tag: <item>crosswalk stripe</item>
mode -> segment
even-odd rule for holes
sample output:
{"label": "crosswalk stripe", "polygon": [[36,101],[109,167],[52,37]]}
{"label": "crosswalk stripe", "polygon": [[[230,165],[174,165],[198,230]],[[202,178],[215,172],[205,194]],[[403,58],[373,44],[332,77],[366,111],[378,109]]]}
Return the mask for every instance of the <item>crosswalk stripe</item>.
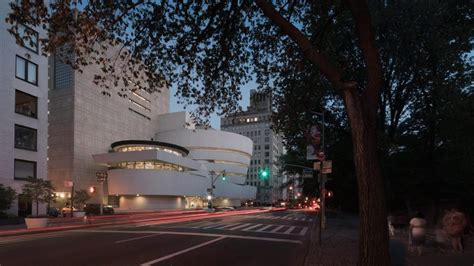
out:
{"label": "crosswalk stripe", "polygon": [[279,225],[281,226],[278,226],[269,232],[275,233],[273,232],[276,232],[283,227],[283,225]]}
{"label": "crosswalk stripe", "polygon": [[283,233],[286,234],[291,234],[289,233],[295,229],[295,226],[291,226]]}
{"label": "crosswalk stripe", "polygon": [[302,229],[299,234],[301,235],[305,235],[306,231],[307,233],[308,228],[306,227],[302,228]]}
{"label": "crosswalk stripe", "polygon": [[222,226],[224,224],[213,224],[215,225],[205,226],[201,228],[203,229],[209,229],[210,228]]}
{"label": "crosswalk stripe", "polygon": [[268,228],[272,226],[273,225],[269,225],[265,226],[257,230],[257,232],[261,232]]}
{"label": "crosswalk stripe", "polygon": [[[223,229],[238,225],[241,223],[233,223],[231,224],[220,224],[221,227],[217,227],[213,229]],[[224,226],[221,226],[222,225]]]}
{"label": "crosswalk stripe", "polygon": [[249,225],[252,225],[248,223],[246,224],[241,225],[234,227],[227,229],[229,230],[234,230],[245,227]]}
{"label": "crosswalk stripe", "polygon": [[257,224],[255,225],[254,225],[250,227],[244,229],[241,231],[248,231],[254,228],[261,226],[263,224]]}

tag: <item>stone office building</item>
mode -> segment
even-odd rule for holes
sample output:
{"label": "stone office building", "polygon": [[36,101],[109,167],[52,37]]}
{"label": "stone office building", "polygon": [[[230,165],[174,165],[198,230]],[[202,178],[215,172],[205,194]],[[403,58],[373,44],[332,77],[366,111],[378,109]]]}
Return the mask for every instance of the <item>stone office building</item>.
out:
{"label": "stone office building", "polygon": [[[282,138],[280,134],[272,130],[272,94],[270,90],[259,92],[255,90],[251,90],[250,97],[250,105],[247,110],[242,112],[231,114],[225,117],[221,118],[221,130],[235,133],[243,135],[253,140],[253,154],[247,175],[246,184],[257,187],[257,202],[264,204],[275,202],[282,198],[282,192],[281,188],[282,182],[282,176],[280,176],[276,162],[283,151]],[[265,179],[260,178],[259,175],[263,168],[269,171],[269,177]]]}

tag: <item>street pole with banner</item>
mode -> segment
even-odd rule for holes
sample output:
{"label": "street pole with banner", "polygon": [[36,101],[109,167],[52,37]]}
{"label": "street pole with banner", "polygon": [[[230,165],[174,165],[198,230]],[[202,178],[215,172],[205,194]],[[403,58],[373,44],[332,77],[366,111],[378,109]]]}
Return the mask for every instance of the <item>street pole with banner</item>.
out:
{"label": "street pole with banner", "polygon": [[97,183],[98,181],[101,185],[100,200],[100,215],[103,215],[103,206],[104,188],[104,183],[107,179],[108,175],[106,172],[96,172]]}
{"label": "street pole with banner", "polygon": [[[64,186],[67,187],[71,187],[71,201],[70,208],[71,206],[70,213],[71,217],[73,217],[74,198],[74,185],[73,181],[64,181]],[[66,215],[65,212],[63,213],[64,217]]]}

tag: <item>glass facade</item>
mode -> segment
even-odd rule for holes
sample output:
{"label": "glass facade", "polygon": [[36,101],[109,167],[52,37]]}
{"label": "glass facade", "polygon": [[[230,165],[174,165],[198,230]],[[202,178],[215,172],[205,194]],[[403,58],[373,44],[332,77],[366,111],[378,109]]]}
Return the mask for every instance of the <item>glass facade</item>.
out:
{"label": "glass facade", "polygon": [[25,180],[30,176],[36,178],[36,162],[15,159],[14,164],[14,179],[21,180]]}
{"label": "glass facade", "polygon": [[19,26],[18,24],[18,33],[21,38],[22,38],[24,47],[36,53],[38,53],[38,32],[35,31],[30,28],[20,24]]}
{"label": "glass facade", "polygon": [[35,151],[37,150],[37,130],[32,128],[22,126],[18,125],[15,125],[15,148],[30,150]]}
{"label": "glass facade", "polygon": [[115,149],[116,152],[129,152],[136,151],[155,150],[162,151],[178,156],[182,157],[183,153],[179,151],[177,151],[167,147],[163,147],[150,145],[151,146],[141,145],[129,145],[125,146],[121,146]]}
{"label": "glass facade", "polygon": [[26,93],[16,90],[15,95],[15,111],[16,113],[35,118],[37,118],[37,101],[38,103],[37,97],[35,97]]}
{"label": "glass facade", "polygon": [[16,77],[27,82],[32,84],[37,85],[38,81],[37,79],[38,73],[38,66],[35,64],[19,56],[16,56]]}
{"label": "glass facade", "polygon": [[156,170],[177,171],[184,171],[183,167],[173,164],[156,161],[146,161],[142,162],[122,162],[117,164],[115,168],[126,169],[143,169]]}

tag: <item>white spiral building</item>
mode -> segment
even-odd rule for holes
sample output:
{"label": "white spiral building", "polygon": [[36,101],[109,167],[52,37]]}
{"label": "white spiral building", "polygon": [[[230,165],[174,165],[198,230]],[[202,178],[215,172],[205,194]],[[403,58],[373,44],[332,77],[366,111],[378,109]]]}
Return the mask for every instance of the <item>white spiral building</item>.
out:
{"label": "white spiral building", "polygon": [[[125,140],[113,143],[109,153],[93,155],[94,162],[108,166],[108,185],[109,201],[115,197],[115,207],[120,211],[195,208],[206,207],[211,186],[211,173],[215,173],[216,180],[214,185],[212,202],[214,206],[240,206],[240,202],[244,200],[255,199],[257,188],[245,185],[245,180],[252,153],[252,141],[248,138],[237,134],[210,129],[196,129],[186,112],[180,112],[162,115],[158,120],[158,130],[154,140]],[[221,177],[225,170],[225,178]]]}

